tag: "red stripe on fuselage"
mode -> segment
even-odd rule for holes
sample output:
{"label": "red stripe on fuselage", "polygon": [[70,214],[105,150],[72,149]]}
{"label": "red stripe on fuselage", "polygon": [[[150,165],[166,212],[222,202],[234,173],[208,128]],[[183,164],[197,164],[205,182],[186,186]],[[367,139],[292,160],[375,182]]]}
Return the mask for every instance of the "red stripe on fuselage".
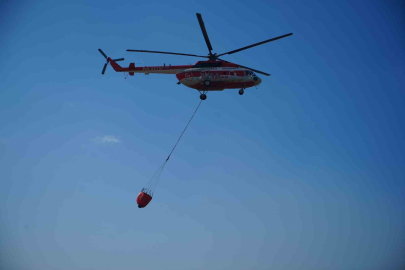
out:
{"label": "red stripe on fuselage", "polygon": [[125,72],[136,72],[145,73],[154,72],[159,73],[160,71],[165,72],[163,71],[179,70],[183,70],[188,69],[194,67],[191,65],[184,65],[180,66],[149,66],[130,68],[123,68],[122,71]]}

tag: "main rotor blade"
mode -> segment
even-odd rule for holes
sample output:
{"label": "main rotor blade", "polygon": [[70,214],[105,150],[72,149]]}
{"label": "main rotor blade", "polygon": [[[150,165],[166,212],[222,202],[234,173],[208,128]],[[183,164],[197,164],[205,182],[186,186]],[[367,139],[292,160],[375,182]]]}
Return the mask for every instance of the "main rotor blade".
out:
{"label": "main rotor blade", "polygon": [[155,51],[141,50],[137,50],[127,49],[128,52],[140,52],[151,53],[166,54],[177,55],[188,56],[199,57],[208,58],[207,56],[203,56],[191,54],[176,53],[170,52]]}
{"label": "main rotor blade", "polygon": [[121,59],[114,59],[112,60],[116,62],[119,61],[124,61],[126,59],[123,58],[119,58]]}
{"label": "main rotor blade", "polygon": [[288,33],[290,34],[283,35],[275,38],[270,39],[257,43],[238,49],[228,52],[220,54],[217,56],[222,56],[227,54],[231,54],[244,50],[257,46],[273,41],[292,35],[292,33]]}
{"label": "main rotor blade", "polygon": [[256,72],[260,74],[262,74],[266,76],[270,76],[272,75],[258,70],[254,69],[244,66],[238,64],[239,67],[245,68]]}
{"label": "main rotor blade", "polygon": [[100,49],[97,50],[107,59],[107,55]]}
{"label": "main rotor blade", "polygon": [[205,27],[201,14],[197,13],[196,13],[200,26],[201,29],[206,43],[209,50],[210,55],[212,53],[210,52],[214,49],[212,47],[208,36]]}
{"label": "main rotor blade", "polygon": [[[253,69],[249,67],[244,66],[237,64],[239,67],[245,68],[256,72],[267,76],[271,76],[270,74],[254,69]],[[217,58],[219,60],[225,62],[230,63],[230,62]]]}
{"label": "main rotor blade", "polygon": [[108,63],[107,62],[104,66],[104,67],[102,71],[102,74],[103,76],[107,67]]}

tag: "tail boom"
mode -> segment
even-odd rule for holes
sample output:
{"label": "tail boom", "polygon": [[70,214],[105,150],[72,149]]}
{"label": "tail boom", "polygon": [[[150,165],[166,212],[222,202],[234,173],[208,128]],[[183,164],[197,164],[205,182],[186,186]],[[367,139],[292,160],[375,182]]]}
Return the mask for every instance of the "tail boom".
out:
{"label": "tail boom", "polygon": [[130,63],[129,67],[128,68],[124,68],[122,67],[113,60],[110,58],[108,58],[109,62],[113,68],[116,72],[128,72],[131,76],[135,73],[142,73],[147,74],[151,73],[162,74],[176,74],[186,69],[192,68],[193,66],[192,65],[172,66],[165,66],[167,65],[161,66],[153,66],[135,67],[135,63]]}

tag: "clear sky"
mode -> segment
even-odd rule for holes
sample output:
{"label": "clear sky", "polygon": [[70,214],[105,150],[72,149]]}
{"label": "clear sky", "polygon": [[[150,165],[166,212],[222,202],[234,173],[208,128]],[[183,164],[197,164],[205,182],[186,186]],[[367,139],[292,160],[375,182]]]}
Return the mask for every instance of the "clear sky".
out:
{"label": "clear sky", "polygon": [[[56,1],[2,1],[0,5],[0,224],[0,269],[148,269],[355,269],[403,269],[405,245],[405,169],[404,94],[405,72],[404,1]],[[197,54],[208,53],[196,16],[197,12],[202,14],[214,51],[219,54],[293,31],[293,36],[222,58],[270,73],[258,89],[250,88],[240,97],[235,89],[209,93],[166,167],[152,201],[145,209],[137,209],[136,196],[167,156],[199,101],[199,92],[178,84],[175,75],[137,75],[127,78],[108,67],[105,76],[100,75],[105,60],[96,49],[101,48],[112,58],[125,57],[123,67],[134,61],[137,66],[170,64],[174,65],[195,63],[199,58],[130,53],[126,49],[158,50]]]}

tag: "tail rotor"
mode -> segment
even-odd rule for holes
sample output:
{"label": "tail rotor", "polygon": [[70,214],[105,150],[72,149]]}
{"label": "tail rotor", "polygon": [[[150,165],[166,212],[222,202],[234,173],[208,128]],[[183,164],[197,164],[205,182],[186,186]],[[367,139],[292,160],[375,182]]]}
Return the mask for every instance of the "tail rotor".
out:
{"label": "tail rotor", "polygon": [[115,59],[111,59],[100,49],[97,50],[103,55],[106,60],[106,63],[105,63],[101,74],[104,75],[106,69],[108,64],[110,61],[111,60],[116,62],[126,60],[123,58]]}

